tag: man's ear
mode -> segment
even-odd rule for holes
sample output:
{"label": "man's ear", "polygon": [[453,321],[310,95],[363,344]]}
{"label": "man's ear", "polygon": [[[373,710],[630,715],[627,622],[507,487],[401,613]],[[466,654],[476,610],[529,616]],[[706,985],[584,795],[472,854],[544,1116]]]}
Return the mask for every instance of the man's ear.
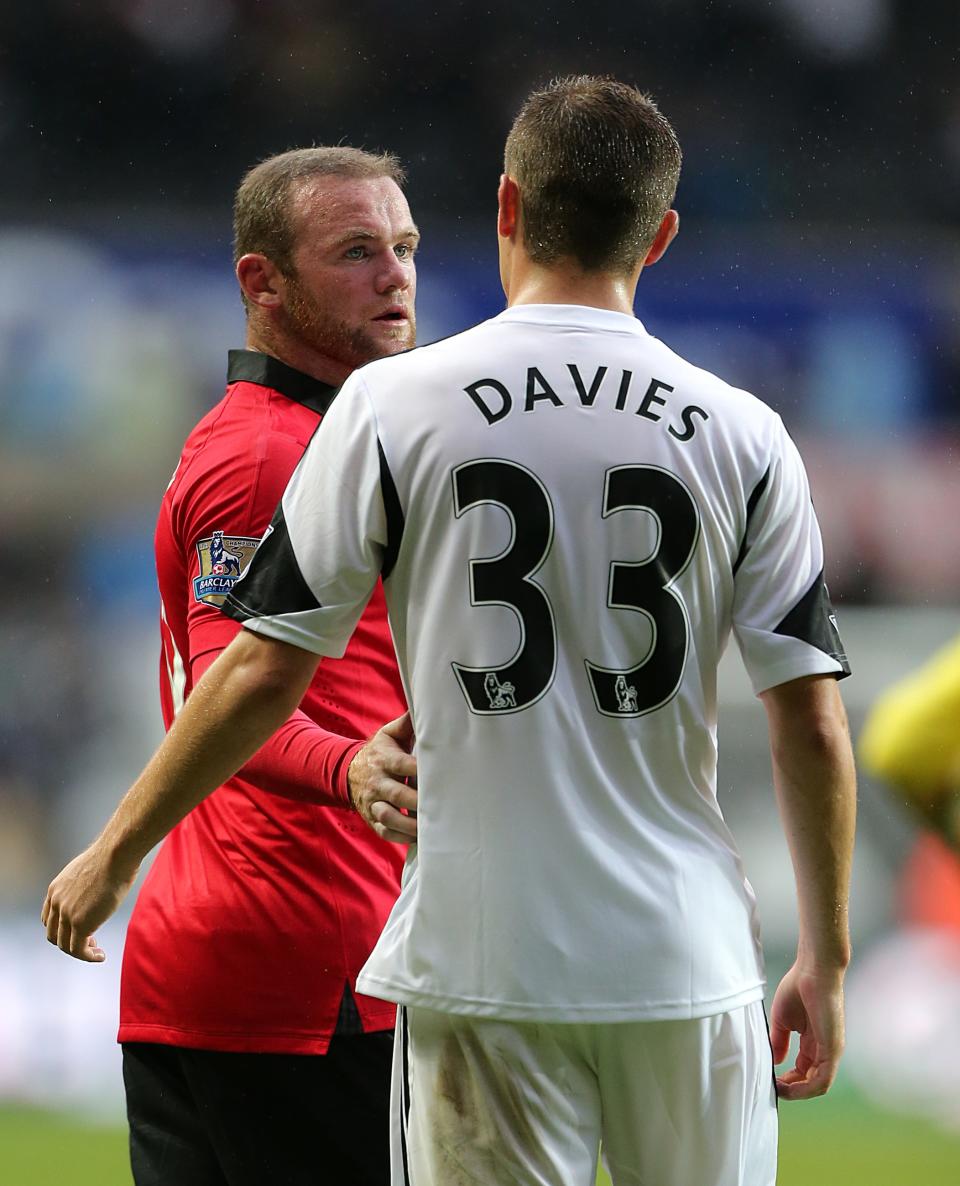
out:
{"label": "man's ear", "polygon": [[238,282],[243,293],[249,303],[264,308],[276,308],[281,306],[283,302],[282,290],[284,279],[279,269],[267,256],[259,253],[247,253],[238,259],[235,270]]}
{"label": "man's ear", "polygon": [[500,180],[498,191],[498,232],[501,237],[512,239],[516,233],[519,219],[519,186],[515,180],[507,174],[502,174]]}
{"label": "man's ear", "polygon": [[662,257],[677,234],[679,227],[679,215],[676,210],[670,209],[665,214],[651,246],[643,262],[643,266],[649,266],[657,262]]}

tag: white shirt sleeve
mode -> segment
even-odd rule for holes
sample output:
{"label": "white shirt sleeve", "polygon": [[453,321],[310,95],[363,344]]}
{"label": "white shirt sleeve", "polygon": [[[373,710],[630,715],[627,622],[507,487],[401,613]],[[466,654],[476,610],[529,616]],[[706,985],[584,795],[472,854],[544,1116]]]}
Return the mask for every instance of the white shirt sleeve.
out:
{"label": "white shirt sleeve", "polygon": [[381,481],[381,458],[375,414],[360,376],[354,374],[341,388],[294,472],[266,536],[241,581],[237,583],[225,609],[251,630],[324,656],[341,657],[380,575],[388,540],[388,528]]}
{"label": "white shirt sleeve", "polygon": [[735,570],[733,617],[733,629],[755,693],[805,675],[833,673],[841,678],[850,672],[836,625],[836,621],[823,578],[823,550],[819,527],[810,496],[806,474],[798,452],[778,417],[775,422],[769,466],[752,495],[742,552]]}

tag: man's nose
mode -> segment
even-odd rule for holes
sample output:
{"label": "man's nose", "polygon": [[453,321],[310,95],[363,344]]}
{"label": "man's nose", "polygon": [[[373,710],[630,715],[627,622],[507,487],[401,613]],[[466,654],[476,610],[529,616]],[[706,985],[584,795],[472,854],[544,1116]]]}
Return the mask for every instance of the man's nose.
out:
{"label": "man's nose", "polygon": [[391,251],[389,257],[385,260],[384,265],[378,274],[378,291],[383,293],[395,290],[404,290],[409,287],[412,281],[412,270],[410,265],[403,262]]}

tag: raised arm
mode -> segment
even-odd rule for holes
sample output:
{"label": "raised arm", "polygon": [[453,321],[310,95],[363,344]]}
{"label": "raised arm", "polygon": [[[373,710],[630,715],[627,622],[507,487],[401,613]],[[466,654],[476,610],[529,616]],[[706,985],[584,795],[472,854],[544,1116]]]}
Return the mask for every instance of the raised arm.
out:
{"label": "raised arm", "polygon": [[[49,940],[74,957],[97,963],[105,957],[92,934],[116,909],[128,891],[145,856],[194,806],[234,774],[291,714],[303,696],[317,666],[317,654],[243,630],[198,682],[159,749],[120,803],[98,838],[54,879],[48,890],[41,916]],[[395,804],[381,803],[381,821],[394,833],[413,835],[416,820],[401,814],[396,807],[416,807],[416,791],[395,783]],[[397,777],[415,775],[415,759],[399,756]]]}
{"label": "raised arm", "polygon": [[799,919],[799,941],[796,961],[779,986],[771,1009],[771,1040],[776,1064],[787,1058],[791,1030],[801,1035],[796,1065],[777,1078],[777,1092],[783,1099],[804,1099],[824,1094],[834,1080],[844,1043],[843,980],[850,957],[848,903],[856,808],[855,772],[846,717],[834,677],[814,676],[783,683],[760,694],[767,713],[777,801],[795,873]]}

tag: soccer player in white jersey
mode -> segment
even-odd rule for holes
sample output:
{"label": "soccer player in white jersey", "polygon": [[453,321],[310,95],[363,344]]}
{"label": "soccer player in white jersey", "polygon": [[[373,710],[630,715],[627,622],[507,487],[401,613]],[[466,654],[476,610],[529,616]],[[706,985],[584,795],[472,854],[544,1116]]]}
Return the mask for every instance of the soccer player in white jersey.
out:
{"label": "soccer player in white jersey", "polygon": [[[412,761],[356,805],[385,839],[417,837],[398,902],[360,980],[363,990],[403,1005],[395,1066],[396,1186],[591,1186],[601,1137],[615,1186],[773,1186],[777,1167],[773,1057],[783,1062],[791,1030],[801,1033],[795,1065],[775,1081],[782,1099],[822,1095],[834,1077],[843,1042],[842,980],[849,955],[847,904],[855,797],[849,738],[836,683],[848,670],[823,582],[822,546],[801,461],[779,418],[762,402],[679,358],[632,316],[640,270],[660,259],[678,229],[673,201],[681,155],[673,130],[647,96],[612,80],[583,77],[562,80],[529,97],[510,132],[499,193],[499,245],[507,311],[464,334],[354,372],[301,461],[255,560],[228,600],[247,628],[197,687],[164,746],[130,793],[140,844],[238,765],[298,700],[320,655],[340,654],[380,573],[416,735],[419,794],[401,782]],[[777,796],[794,864],[799,908],[799,954],[774,996],[769,1041],[761,1004],[765,982],[752,892],[716,801],[717,663],[732,631],[768,716]],[[68,885],[49,909],[81,943],[113,905],[105,887]]]}

